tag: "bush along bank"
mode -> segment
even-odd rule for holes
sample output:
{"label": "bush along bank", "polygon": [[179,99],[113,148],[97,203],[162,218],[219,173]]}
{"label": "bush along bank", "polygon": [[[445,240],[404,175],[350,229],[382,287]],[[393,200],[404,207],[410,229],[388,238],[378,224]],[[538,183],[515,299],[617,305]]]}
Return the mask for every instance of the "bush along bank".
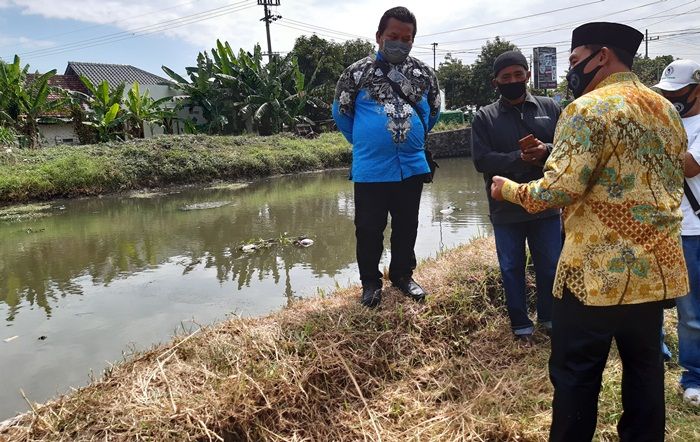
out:
{"label": "bush along bank", "polygon": [[[46,404],[34,406],[32,411],[0,426],[0,440],[23,441],[151,440],[164,441],[230,440],[235,441],[369,440],[380,441],[444,441],[449,440],[546,441],[550,419],[551,387],[547,377],[548,339],[538,332],[536,347],[516,347],[505,315],[493,240],[487,237],[420,264],[416,276],[431,294],[425,305],[417,305],[386,285],[386,297],[379,309],[369,310],[358,305],[358,286],[297,303],[279,313],[256,319],[231,319],[184,336],[111,367],[100,381]],[[667,441],[697,440],[700,427],[700,414],[683,404],[677,389],[678,367],[671,366],[667,376]],[[598,433],[600,440],[616,440],[615,424],[619,416],[620,361],[613,351],[608,364],[601,393]]]}
{"label": "bush along bank", "polygon": [[347,166],[351,160],[351,147],[339,133],[328,133],[314,139],[305,139],[283,134],[269,137],[249,136],[210,136],[198,135],[164,136],[150,139],[82,146],[63,146],[34,150],[7,149],[0,152],[0,204],[20,203],[29,201],[95,195],[131,190],[185,184],[210,182],[216,180],[245,180],[277,174]]}

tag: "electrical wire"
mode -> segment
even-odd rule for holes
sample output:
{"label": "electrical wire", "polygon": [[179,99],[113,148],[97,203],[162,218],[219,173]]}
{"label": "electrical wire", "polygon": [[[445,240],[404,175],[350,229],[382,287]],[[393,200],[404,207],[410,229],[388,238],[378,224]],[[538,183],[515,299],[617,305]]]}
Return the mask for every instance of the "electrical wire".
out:
{"label": "electrical wire", "polygon": [[57,54],[116,42],[128,39],[170,30],[229,14],[257,6],[248,0],[244,0],[221,7],[160,22],[150,25],[138,27],[121,32],[114,33],[91,39],[81,40],[66,44],[54,47],[29,51],[19,54],[24,57],[34,58]]}
{"label": "electrical wire", "polygon": [[596,0],[584,3],[542,12],[521,16],[514,18],[506,19],[493,22],[479,24],[461,28],[433,33],[424,34],[417,37],[425,37],[450,33],[459,31],[479,28],[499,24],[530,18],[554,13],[578,8],[604,2],[605,0]]}

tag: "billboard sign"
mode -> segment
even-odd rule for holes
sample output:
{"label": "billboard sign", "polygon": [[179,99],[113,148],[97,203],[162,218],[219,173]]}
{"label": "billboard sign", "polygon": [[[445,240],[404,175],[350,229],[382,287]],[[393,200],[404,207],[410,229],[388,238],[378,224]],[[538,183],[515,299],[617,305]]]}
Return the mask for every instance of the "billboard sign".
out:
{"label": "billboard sign", "polygon": [[556,55],[557,51],[555,47],[539,47],[534,48],[533,59],[533,67],[534,87],[537,89],[555,89],[557,86],[557,77],[556,68],[557,64]]}

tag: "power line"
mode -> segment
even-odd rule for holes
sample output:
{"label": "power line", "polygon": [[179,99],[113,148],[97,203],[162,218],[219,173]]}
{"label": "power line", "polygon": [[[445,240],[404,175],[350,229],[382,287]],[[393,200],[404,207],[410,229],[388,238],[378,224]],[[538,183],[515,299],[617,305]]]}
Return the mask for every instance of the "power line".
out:
{"label": "power line", "polygon": [[77,41],[56,47],[24,52],[18,55],[31,57],[32,58],[58,54],[73,50],[82,49],[115,42],[169,30],[239,11],[256,6],[248,0],[244,0],[235,3],[194,14],[184,16],[174,19],[167,20],[150,25],[138,27],[124,31],[105,35],[100,37]]}
{"label": "power line", "polygon": [[[645,26],[650,27],[658,24],[664,22],[671,20],[673,17],[669,18],[668,18],[649,24]],[[685,15],[689,13],[691,13],[700,9],[700,7],[696,7],[678,15]]]}
{"label": "power line", "polygon": [[499,24],[525,19],[543,15],[546,15],[567,10],[569,10],[586,6],[593,4],[604,2],[606,0],[595,0],[589,2],[556,9],[527,15],[514,18],[501,20],[493,22],[480,24],[456,29],[421,35],[418,38],[445,34],[465,30],[467,30]]}
{"label": "power line", "polygon": [[270,24],[275,21],[282,18],[280,14],[271,14],[267,6],[275,6],[275,7],[280,5],[280,0],[258,0],[258,6],[264,6],[264,16],[262,20],[265,24],[267,40],[268,52],[268,58],[269,62],[272,62],[272,56],[273,56],[271,43],[270,28]]}

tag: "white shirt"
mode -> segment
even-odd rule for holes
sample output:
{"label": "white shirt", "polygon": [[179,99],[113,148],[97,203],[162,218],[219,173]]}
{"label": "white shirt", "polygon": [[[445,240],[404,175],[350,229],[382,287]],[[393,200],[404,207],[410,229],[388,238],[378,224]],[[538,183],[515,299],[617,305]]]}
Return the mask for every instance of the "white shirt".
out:
{"label": "white shirt", "polygon": [[[682,119],[688,138],[688,151],[699,165],[700,163],[700,115],[694,116]],[[694,213],[686,196],[684,195],[682,200],[681,207],[683,214],[682,235],[687,236],[700,235],[700,217]],[[690,178],[686,178],[690,188],[697,200],[700,202],[700,174]]]}

